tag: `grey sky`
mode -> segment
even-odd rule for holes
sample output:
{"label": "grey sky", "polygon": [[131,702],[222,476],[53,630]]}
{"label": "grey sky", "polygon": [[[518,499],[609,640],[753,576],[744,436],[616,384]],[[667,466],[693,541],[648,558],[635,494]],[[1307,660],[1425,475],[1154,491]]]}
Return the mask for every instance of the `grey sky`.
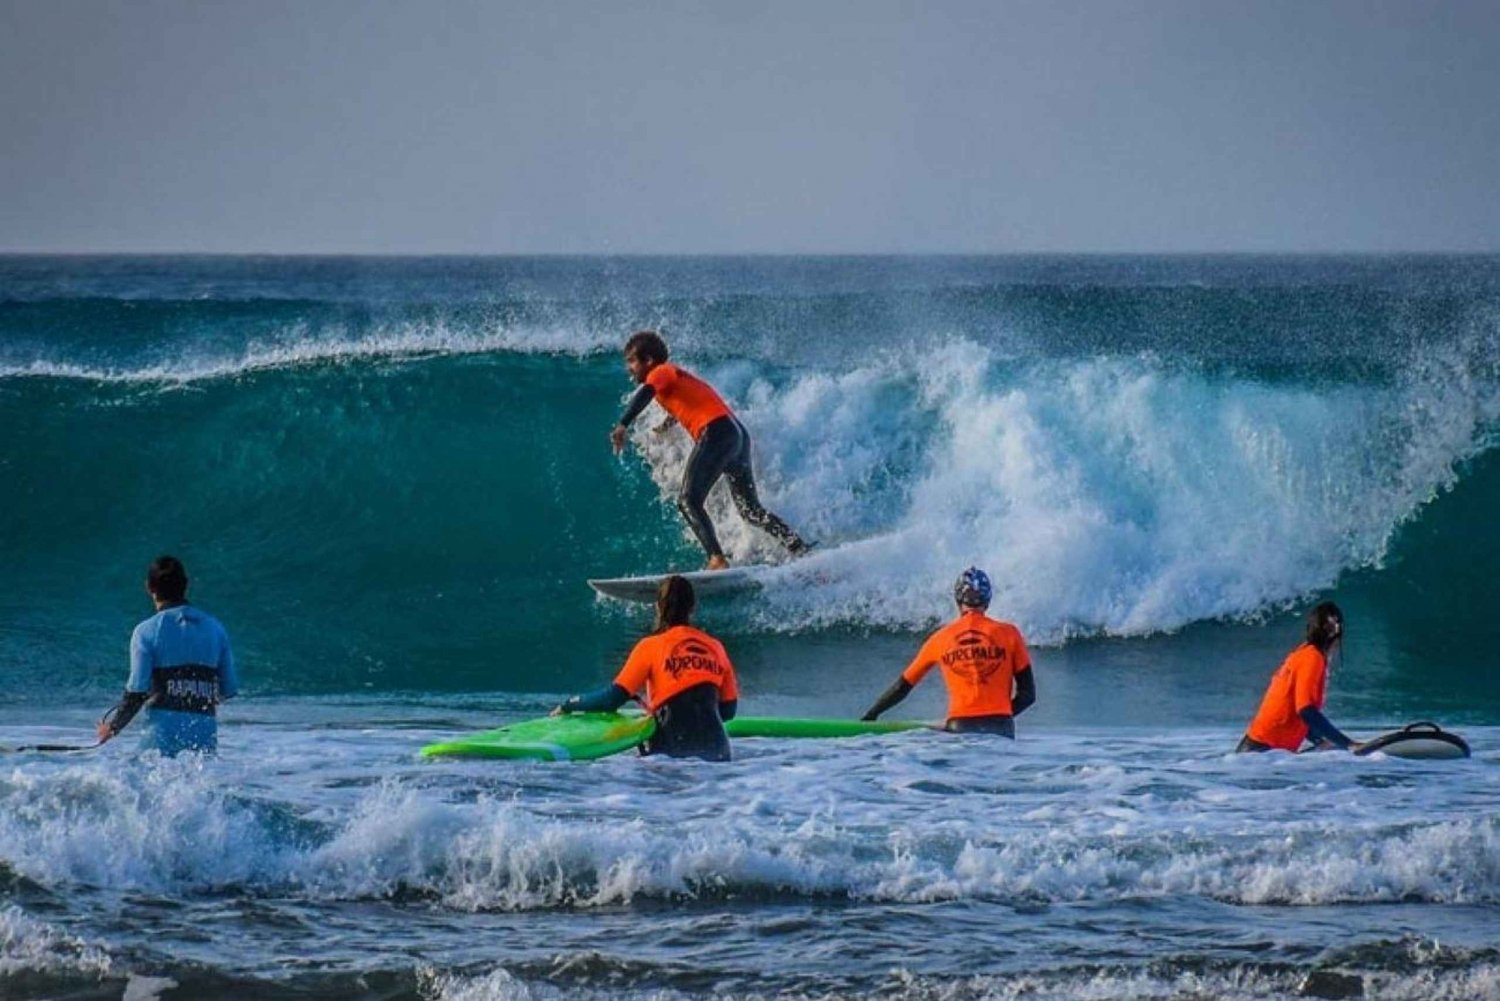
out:
{"label": "grey sky", "polygon": [[1500,250],[1500,3],[1484,2],[780,2],[266,2],[0,0],[0,249],[25,251],[592,252]]}

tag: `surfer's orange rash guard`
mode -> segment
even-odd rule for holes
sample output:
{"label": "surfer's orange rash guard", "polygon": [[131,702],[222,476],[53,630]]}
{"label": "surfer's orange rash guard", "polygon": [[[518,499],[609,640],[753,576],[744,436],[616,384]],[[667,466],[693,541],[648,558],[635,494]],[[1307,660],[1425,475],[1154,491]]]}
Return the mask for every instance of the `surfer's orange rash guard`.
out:
{"label": "surfer's orange rash guard", "polygon": [[901,676],[909,684],[914,686],[935,666],[940,666],[949,695],[948,719],[1013,714],[1012,696],[1014,676],[1031,668],[1029,654],[1019,630],[1010,624],[991,619],[975,608],[965,611],[954,621],[931,635]]}
{"label": "surfer's orange rash guard", "polygon": [[1250,738],[1271,747],[1295,752],[1307,737],[1309,727],[1299,714],[1308,707],[1321,711],[1324,704],[1327,673],[1327,658],[1312,644],[1302,644],[1290,654],[1273,676],[1257,713],[1246,732]]}
{"label": "surfer's orange rash guard", "polygon": [[679,625],[662,632],[645,637],[636,644],[614,683],[630,695],[636,695],[645,687],[648,712],[653,712],[672,697],[694,686],[709,683],[719,688],[719,702],[735,701],[739,697],[733,666],[722,644],[711,636],[691,626]]}
{"label": "surfer's orange rash guard", "polygon": [[656,401],[686,429],[694,440],[698,439],[707,425],[720,417],[732,416],[732,412],[720,396],[708,383],[671,363],[664,362],[653,367],[643,382],[654,390]]}

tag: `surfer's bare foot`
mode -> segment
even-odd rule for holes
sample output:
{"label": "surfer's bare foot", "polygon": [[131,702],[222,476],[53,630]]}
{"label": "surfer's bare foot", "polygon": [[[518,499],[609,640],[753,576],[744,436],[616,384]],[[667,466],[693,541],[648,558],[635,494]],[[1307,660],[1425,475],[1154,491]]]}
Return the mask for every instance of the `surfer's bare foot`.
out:
{"label": "surfer's bare foot", "polygon": [[712,571],[729,569],[730,565],[726,558],[720,554],[716,556],[711,556],[707,562],[706,569]]}

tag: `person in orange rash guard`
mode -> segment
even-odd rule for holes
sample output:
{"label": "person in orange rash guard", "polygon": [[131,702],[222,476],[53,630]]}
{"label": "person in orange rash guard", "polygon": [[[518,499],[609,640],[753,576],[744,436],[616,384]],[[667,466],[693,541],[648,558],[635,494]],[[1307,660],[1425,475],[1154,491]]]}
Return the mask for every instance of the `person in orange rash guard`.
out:
{"label": "person in orange rash guard", "polygon": [[870,722],[904,699],[933,666],[940,666],[950,697],[945,727],[948,731],[993,733],[1014,739],[1014,717],[1035,703],[1036,692],[1029,654],[1020,631],[1014,626],[985,616],[993,591],[987,574],[971,566],[955,582],[954,595],[960,613],[956,619],[930,636],[905,671],[861,718]]}
{"label": "person in orange rash guard", "polygon": [[656,717],[657,727],[642,752],[726,762],[731,759],[731,746],[722,722],[733,718],[737,709],[738,691],[734,668],[721,642],[688,624],[696,603],[693,588],[685,578],[673,574],[662,581],[657,593],[655,631],[637,643],[612,685],[590,694],[571,697],[553,710],[553,714],[615,711],[644,689],[646,709]]}
{"label": "person in orange rash guard", "polygon": [[1360,745],[1338,730],[1323,714],[1329,655],[1341,642],[1343,634],[1343,614],[1334,602],[1323,602],[1308,614],[1304,643],[1291,652],[1273,676],[1259,708],[1237,748],[1237,752],[1264,751],[1275,748],[1296,752],[1307,738],[1319,749],[1332,748],[1355,750]]}
{"label": "person in orange rash guard", "polygon": [[624,446],[628,427],[653,399],[684,427],[695,442],[685,470],[677,506],[708,556],[707,569],[725,569],[729,565],[703,503],[720,475],[727,478],[735,508],[747,522],[771,534],[794,556],[808,551],[809,545],[781,519],[764,508],[758,499],[751,463],[751,442],[748,432],[713,387],[693,374],[669,362],[669,352],[664,340],[654,331],[638,331],[627,340],[624,350],[627,369],[639,386],[610,436],[617,455]]}

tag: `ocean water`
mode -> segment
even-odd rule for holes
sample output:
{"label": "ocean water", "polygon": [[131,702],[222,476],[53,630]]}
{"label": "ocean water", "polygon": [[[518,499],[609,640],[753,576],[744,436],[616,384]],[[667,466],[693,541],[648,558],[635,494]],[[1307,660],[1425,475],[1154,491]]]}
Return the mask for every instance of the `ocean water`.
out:
{"label": "ocean water", "polygon": [[[81,742],[123,685],[128,630],[150,611],[140,579],[160,551],[187,561],[195,599],[230,628],[246,691],[222,712],[221,756],[205,763],[139,756],[129,733],[99,752],[0,754],[0,994],[7,998],[1282,998],[1500,998],[1500,582],[1500,258],[178,258],[0,257],[0,548],[11,578],[0,596],[0,743]],[[640,421],[625,457],[613,457],[606,436],[630,389],[617,349],[641,325],[665,329],[677,360],[718,384],[752,431],[762,498],[821,547],[759,593],[704,605],[700,617],[735,657],[749,713],[857,716],[946,614],[956,571],[977,562],[996,579],[995,610],[1032,642],[1040,698],[1014,744],[928,733],[828,742],[741,740],[729,766],[620,757],[585,764],[417,762],[423,742],[542,713],[562,695],[603,683],[649,623],[642,609],[595,599],[583,578],[696,567],[702,560],[671,505],[687,444]],[[1358,735],[1432,718],[1467,735],[1476,755],[1463,763],[1229,754],[1272,671],[1300,636],[1299,613],[1327,597],[1346,607],[1349,639],[1330,679],[1329,716]],[[713,498],[730,557],[752,563],[780,557]],[[935,677],[892,715],[940,717]]]}

